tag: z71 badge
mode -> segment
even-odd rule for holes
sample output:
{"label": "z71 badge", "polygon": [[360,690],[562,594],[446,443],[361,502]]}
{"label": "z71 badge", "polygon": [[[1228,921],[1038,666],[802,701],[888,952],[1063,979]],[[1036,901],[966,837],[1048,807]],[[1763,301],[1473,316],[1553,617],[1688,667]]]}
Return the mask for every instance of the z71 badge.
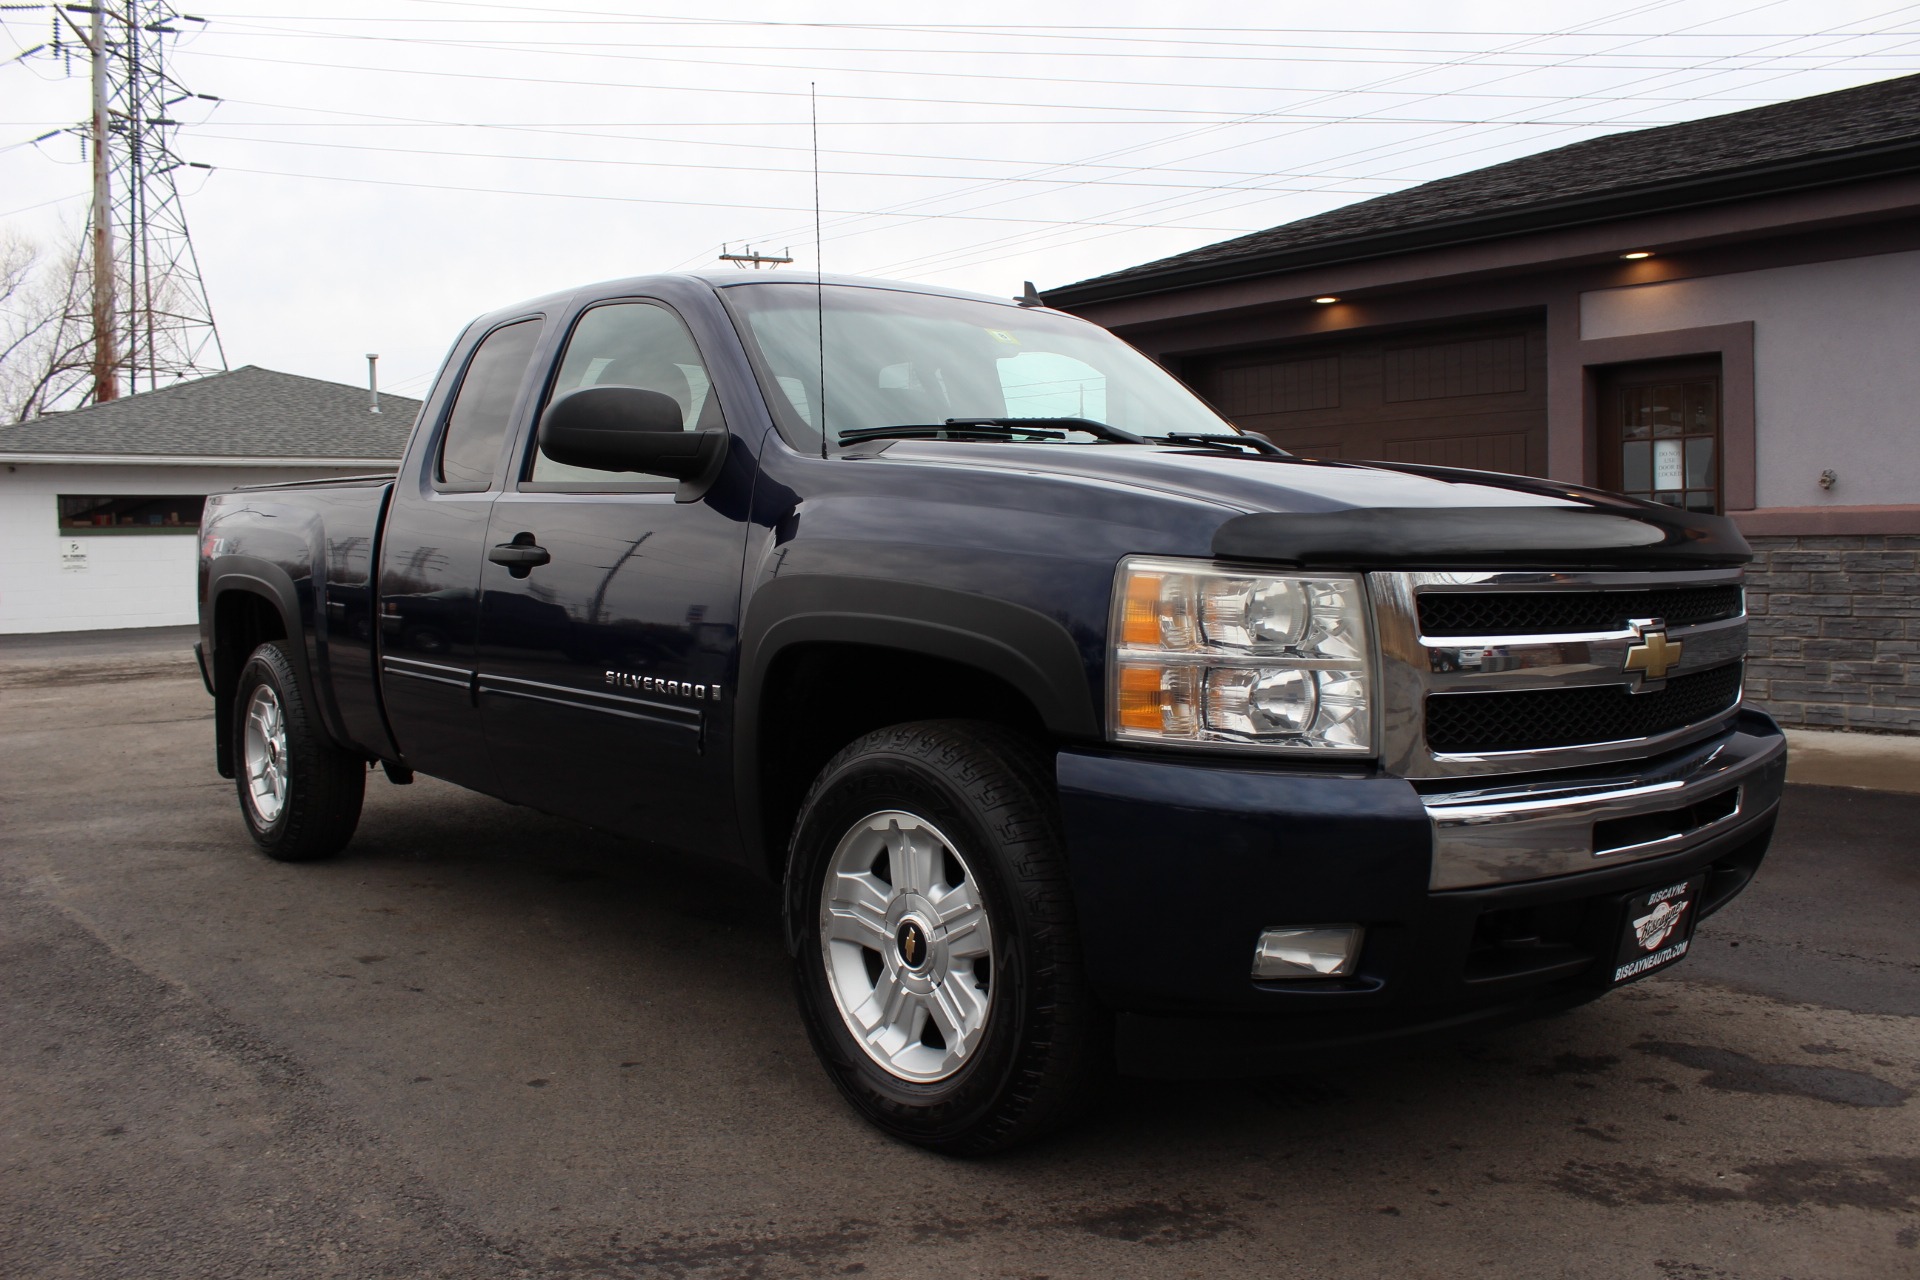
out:
{"label": "z71 badge", "polygon": [[705,684],[638,675],[610,669],[604,672],[605,683],[610,686],[644,692],[662,694],[690,699],[717,702],[721,700],[722,693],[720,684]]}

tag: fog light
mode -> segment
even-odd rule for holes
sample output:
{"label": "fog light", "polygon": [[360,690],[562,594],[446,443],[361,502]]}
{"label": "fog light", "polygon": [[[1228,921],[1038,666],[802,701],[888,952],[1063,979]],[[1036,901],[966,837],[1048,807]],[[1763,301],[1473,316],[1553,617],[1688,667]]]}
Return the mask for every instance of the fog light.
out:
{"label": "fog light", "polygon": [[1258,979],[1293,979],[1349,976],[1355,968],[1364,930],[1358,925],[1274,928],[1263,931],[1256,946],[1251,974]]}

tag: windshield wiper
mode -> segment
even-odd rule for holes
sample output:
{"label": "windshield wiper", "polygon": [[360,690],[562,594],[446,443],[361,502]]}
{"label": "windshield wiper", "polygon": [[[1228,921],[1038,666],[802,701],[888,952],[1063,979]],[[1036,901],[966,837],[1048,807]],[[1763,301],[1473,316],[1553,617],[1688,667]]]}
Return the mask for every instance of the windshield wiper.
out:
{"label": "windshield wiper", "polygon": [[950,418],[939,424],[908,424],[854,429],[839,433],[837,442],[843,446],[875,439],[925,439],[934,438],[957,439],[1007,440],[1025,438],[1058,440],[1075,430],[1115,443],[1146,444],[1146,439],[1111,425],[1080,417],[1045,417],[1023,418],[995,417]]}
{"label": "windshield wiper", "polygon": [[1219,448],[1243,448],[1265,456],[1291,457],[1290,453],[1263,437],[1253,434],[1171,433],[1166,435],[1153,437],[1152,442]]}
{"label": "windshield wiper", "polygon": [[1067,432],[1060,430],[1036,429],[1016,429],[998,426],[989,422],[976,423],[969,420],[956,420],[950,423],[932,424],[906,424],[854,429],[839,433],[837,440],[843,446],[874,440],[889,439],[1010,440],[1020,438],[1063,439]]}
{"label": "windshield wiper", "polygon": [[1021,418],[1005,417],[949,418],[938,424],[903,424],[855,429],[839,433],[837,442],[843,446],[879,439],[1006,440],[1023,439],[1060,440],[1070,432],[1081,432],[1112,443],[1247,450],[1264,456],[1292,456],[1263,437],[1250,434],[1173,433],[1148,437],[1095,420],[1079,417],[1058,416]]}
{"label": "windshield wiper", "polygon": [[950,419],[953,424],[984,424],[1014,428],[1030,424],[1062,428],[1068,431],[1079,431],[1113,443],[1142,444],[1150,443],[1145,437],[1100,421],[1082,417],[1056,416],[1058,417]]}

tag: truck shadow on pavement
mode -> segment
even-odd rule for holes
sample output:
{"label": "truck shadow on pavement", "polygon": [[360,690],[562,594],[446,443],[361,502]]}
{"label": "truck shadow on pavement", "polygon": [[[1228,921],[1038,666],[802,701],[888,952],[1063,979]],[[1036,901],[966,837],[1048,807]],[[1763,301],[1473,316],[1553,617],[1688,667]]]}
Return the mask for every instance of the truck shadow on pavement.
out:
{"label": "truck shadow on pavement", "polygon": [[[1359,1163],[1374,1146],[1404,1137],[1428,1144],[1428,1160],[1451,1164],[1504,1148],[1500,1163],[1535,1164],[1552,1150],[1563,1156],[1553,1184],[1569,1196],[1604,1203],[1820,1203],[1920,1210],[1920,1160],[1749,1162],[1740,1178],[1640,1177],[1617,1157],[1667,1148],[1669,1136],[1704,1121],[1688,1109],[1739,1110],[1762,1098],[1792,1101],[1817,1130],[1824,1114],[1905,1108],[1920,1080],[1920,1066],[1831,1042],[1776,1047],[1777,1036],[1744,1034],[1774,1020],[1770,1003],[1691,983],[1677,975],[1651,979],[1584,1008],[1538,1022],[1287,1076],[1204,1083],[1120,1079],[1090,1118],[1065,1135],[990,1163],[1025,1170],[1085,1162],[1141,1169],[1173,1153],[1207,1149],[1275,1162],[1315,1155]],[[503,937],[570,939],[567,969],[595,968],[587,980],[617,1003],[622,982],[712,1019],[693,1030],[727,1060],[751,1058],[776,1045],[787,1071],[800,1074],[816,1125],[855,1126],[814,1064],[792,1008],[776,891],[736,868],[688,860],[430,783],[441,793],[432,805],[370,802],[368,820],[344,858],[320,876],[342,875],[426,898],[443,926]],[[1198,1229],[1153,1222],[1157,1213],[1179,1216],[1170,1202],[1142,1216],[1101,1219],[1088,1230],[1125,1236]],[[654,1038],[643,1017],[636,1026],[635,1054]],[[899,1147],[895,1158],[934,1159]]]}
{"label": "truck shadow on pavement", "polygon": [[[83,1215],[118,1206],[151,1224],[121,1233],[126,1248],[198,1222],[199,1187],[268,1178],[276,1204],[338,1205],[310,1223],[284,1206],[272,1227],[391,1255],[396,1275],[666,1277],[912,1274],[960,1254],[965,1274],[1150,1276],[1264,1268],[1276,1256],[1330,1260],[1322,1275],[1418,1269],[1436,1249],[1503,1258],[1548,1275],[1564,1234],[1607,1243],[1612,1275],[1753,1275],[1717,1263],[1764,1246],[1778,1274],[1887,1275],[1910,1269],[1920,1238],[1919,1040],[1913,1020],[1796,1005],[1663,975],[1560,1018],[1326,1072],[1204,1084],[1121,1079],[1085,1122],[1047,1141],[986,1161],[945,1160],[885,1139],[845,1108],[813,1058],[794,1010],[774,891],[739,872],[675,859],[427,780],[402,790],[374,781],[361,834],[338,860],[290,866],[258,857],[241,830],[228,786],[185,786],[171,771],[164,835],[130,803],[95,812],[78,843],[47,845],[73,913],[53,974],[18,953],[15,1072],[32,1069],[43,1113],[14,1186],[46,1223],[31,1238],[90,1239]],[[202,1171],[175,1192],[141,1191],[126,1171],[175,1168],[185,1152]],[[126,1000],[86,975],[133,963]],[[145,1275],[196,1274],[193,1250]],[[95,1260],[64,1274],[118,1275]]]}

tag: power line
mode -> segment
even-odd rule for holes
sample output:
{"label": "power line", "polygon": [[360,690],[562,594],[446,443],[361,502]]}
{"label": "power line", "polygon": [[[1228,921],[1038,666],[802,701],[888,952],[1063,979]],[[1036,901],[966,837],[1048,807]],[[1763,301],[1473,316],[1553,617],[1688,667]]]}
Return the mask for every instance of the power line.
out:
{"label": "power line", "polygon": [[[262,38],[414,44],[481,51],[572,52],[576,49],[613,49],[634,48],[752,53],[789,52],[956,57],[1075,59],[1350,65],[1432,65],[1432,55],[1473,55],[1479,49],[1424,46],[1382,49],[1376,44],[1263,46],[1297,51],[1292,53],[1178,53],[1157,46],[1152,52],[1042,49],[960,49],[949,46],[899,46],[719,43],[636,41],[459,38],[448,36],[378,36],[353,33],[306,32],[229,18],[211,34],[241,33],[251,38]],[[1578,59],[1582,68],[1647,70],[1643,63],[1595,64],[1590,58],[1619,57],[1689,63],[1701,57],[1699,52],[1630,53],[1608,50],[1557,55],[1555,61],[1512,61],[1520,54],[1490,53],[1485,65],[1545,69],[1567,65],[1567,59]],[[1364,58],[1307,56],[1299,50],[1365,51],[1377,56]],[[1719,52],[1716,59],[1754,57],[1814,57],[1819,55],[1773,55]],[[1389,52],[1429,55],[1405,60],[1382,59],[1376,55]],[[1850,56],[1861,60],[1902,56],[1888,53],[1858,53]],[[895,74],[927,74],[919,69],[906,69]],[[275,20],[301,20],[287,14]],[[371,21],[407,21],[394,19],[367,19]],[[1227,46],[1241,51],[1245,45]]]}
{"label": "power line", "polygon": [[[584,131],[588,129],[636,127],[629,121],[579,122],[582,128],[566,129],[536,124],[439,120],[430,118],[382,116],[324,108],[225,97],[223,105],[363,117],[350,122],[257,122],[222,120],[221,128],[329,128],[338,127],[383,128],[446,128],[528,133],[538,135],[661,145],[807,153],[809,147],[762,142],[651,137]],[[843,148],[822,148],[823,155],[877,158],[890,158],[1014,166],[1034,163],[973,155]],[[1234,177],[1281,177],[1308,176],[1341,181],[1343,174],[1298,175],[1275,171],[1192,169],[1173,166],[1155,166],[1155,172]],[[1135,172],[1138,167],[1062,161],[1077,167]],[[0,122],[21,126],[23,122]]]}
{"label": "power line", "polygon": [[[580,25],[642,25],[795,28],[837,30],[912,31],[963,31],[992,35],[1006,33],[1024,38],[1099,39],[1077,24],[959,23],[873,23],[648,15],[584,9],[560,9],[473,0],[415,0],[444,7],[517,11],[540,15],[537,19],[387,18],[373,21],[480,23],[484,22],[559,23],[570,21],[554,14],[591,15]],[[1584,33],[1623,14],[1614,14],[1559,33],[1481,30],[1466,28],[1395,28],[1389,29],[1251,26],[1136,25],[1103,23],[1100,30],[1153,32],[1156,43],[1167,33],[1205,32],[1243,35],[1386,34],[1526,39],[1567,38]],[[1683,32],[1594,32],[1595,37],[1619,39],[1718,38],[1786,39],[1803,37],[1805,32],[1741,33]],[[1636,14],[1665,5],[1646,5],[1623,13]],[[1835,32],[1845,36],[1869,36],[1882,32]],[[1704,26],[1725,18],[1714,18],[1695,25]],[[354,20],[310,17],[301,20]]]}
{"label": "power line", "polygon": [[[1031,247],[1038,236],[1034,234],[1003,236],[997,241],[965,251],[951,251],[933,256],[932,262],[953,262],[964,253],[974,255],[973,261],[983,248],[1003,250],[1015,244]],[[1402,143],[1378,145],[1333,158],[1337,160],[1347,160],[1393,148],[1387,154],[1401,154],[1431,144],[1432,134],[1426,138]],[[1234,194],[1247,191],[1258,191],[1259,184],[1233,184],[1209,197],[1198,197],[1185,203],[1196,204],[1207,202],[1216,203],[1229,198]],[[1128,206],[1124,213],[1143,216],[1152,211],[1165,211],[1178,206],[1180,202],[1170,197],[1138,205]],[[1240,207],[1268,199],[1264,194],[1257,194],[1250,200],[1241,200],[1233,207]],[[906,265],[921,265],[918,261],[911,263],[891,263],[879,270],[894,270]],[[1285,131],[1281,136],[1296,135],[1307,130],[1302,127],[1294,127]],[[1624,15],[1617,14],[1586,25],[1597,25]],[[1194,137],[1217,131],[1216,129],[1195,130]],[[1639,9],[1625,10],[1622,14],[1630,14],[1655,5],[1642,5]],[[1512,78],[1507,74],[1485,83],[1497,83],[1502,79]],[[1458,132],[1458,128],[1441,129],[1441,134]],[[1217,154],[1222,150],[1236,149],[1229,147],[1202,154]],[[1536,42],[1555,37],[1543,35],[1536,38]],[[1405,75],[1377,83],[1390,83],[1395,79],[1405,79]]]}
{"label": "power line", "polygon": [[[1361,177],[1329,172],[1349,157],[1372,157],[1372,161],[1424,153],[1438,144],[1436,140],[1484,125],[1549,130],[1561,135],[1570,130],[1615,129],[1624,118],[1670,102],[1698,103],[1772,100],[1703,96],[1669,99],[1604,92],[1561,96],[1473,91],[1536,70],[1572,65],[1590,69],[1616,69],[1670,76],[1690,73],[1695,68],[1637,64],[1623,59],[1675,59],[1681,54],[1628,54],[1620,42],[1638,38],[1622,32],[1593,32],[1589,29],[1659,6],[1642,5],[1565,32],[1526,33],[1515,48],[1457,51],[1467,57],[1451,60],[1387,60],[1382,64],[1406,69],[1395,75],[1345,90],[1276,89],[1272,86],[1206,86],[1174,82],[1074,80],[1045,76],[1047,82],[1176,89],[1221,88],[1236,92],[1311,94],[1308,100],[1274,110],[1250,113],[1227,110],[1162,109],[1135,103],[1118,106],[1100,102],[1041,103],[944,98],[915,98],[880,95],[826,95],[839,101],[1031,110],[1045,118],[1017,120],[876,120],[848,122],[856,128],[1000,128],[1031,124],[1140,127],[1166,125],[1184,130],[1179,134],[1124,146],[1077,160],[1017,162],[967,155],[934,155],[904,151],[828,150],[827,155],[915,160],[956,165],[991,165],[1015,172],[959,173],[876,172],[850,167],[828,171],[839,176],[912,179],[972,184],[962,189],[923,196],[880,210],[832,210],[836,240],[855,234],[860,225],[931,219],[1024,224],[1031,228],[965,247],[949,247],[931,259],[949,262],[1070,235],[1082,240],[1153,229],[1232,234],[1234,228],[1177,225],[1203,215],[1174,212],[1185,208],[1240,207],[1297,195],[1370,195],[1379,193],[1354,189],[1353,183],[1403,183],[1414,178],[1371,174]],[[513,5],[447,4],[451,8],[537,13],[538,18],[372,18],[298,17],[273,20],[307,23],[387,23],[389,31],[402,23],[430,24],[437,32],[472,23],[519,30],[535,24],[615,28],[625,26],[668,32],[677,27],[744,30],[899,32],[930,37],[970,34],[987,41],[1045,42],[1053,47],[972,51],[951,49],[895,50],[900,53],[1084,59],[1181,59],[1218,63],[1256,60],[1247,51],[1256,49],[1295,50],[1295,56],[1258,56],[1262,63],[1326,62],[1374,65],[1375,58],[1298,58],[1301,41],[1327,38],[1331,29],[1260,27],[1104,27],[1101,36],[1057,24],[1018,24],[1002,27],[954,23],[896,24],[788,22],[601,14],[589,19],[556,18],[548,11]],[[383,117],[347,112],[346,127],[426,129],[453,127],[494,129],[550,136],[672,146],[722,147],[770,152],[799,151],[805,148],[758,141],[624,136],[585,132],[586,128],[721,131],[801,126],[801,120],[608,121],[603,124],[568,120],[574,128]],[[1181,167],[1181,162],[1277,142],[1284,138],[1338,126],[1390,125],[1419,127],[1421,136],[1380,143],[1309,164],[1288,165],[1288,170],[1315,169],[1315,173]],[[462,152],[272,138],[249,139],[225,132],[214,136],[232,144],[260,141],[279,146],[310,146],[365,154],[432,155],[463,160],[659,168],[689,168],[779,174],[804,172],[783,166],[676,163],[670,160]],[[602,56],[629,61],[706,66],[714,60],[677,56],[636,57],[622,53],[594,54],[550,47],[560,42],[533,40],[468,40],[323,32],[307,34],[285,33],[289,38],[348,40],[454,50],[484,57],[493,52],[575,57]],[[999,216],[996,211],[1041,189],[1053,194],[1082,186],[1160,189],[1169,194],[1143,202],[1122,204],[1096,220]],[[749,210],[807,212],[803,206],[639,199],[493,187],[391,181],[261,169],[241,169],[233,171],[317,181],[343,181],[480,193]],[[403,74],[587,88],[659,89],[665,92],[716,92],[711,86],[642,85],[516,75],[503,77],[469,72],[358,65],[250,58],[246,61],[374,74]],[[1799,64],[1823,55],[1742,50],[1719,55],[1713,74],[1763,74],[1784,65],[1783,75],[1802,69]],[[1409,116],[1406,110],[1419,102],[1457,102],[1476,99],[1539,102],[1541,107],[1467,119],[1442,115]],[[1176,160],[1168,165],[1110,163],[1111,159],[1165,152],[1187,141],[1226,131],[1262,131],[1263,135]],[[1504,74],[1469,88],[1439,91],[1375,87],[1460,69],[1469,65]],[[1356,95],[1396,99],[1373,113],[1310,114],[1307,108],[1322,102],[1351,101]],[[742,45],[742,60],[727,64],[752,68],[817,69],[814,63],[754,61],[789,49],[783,46]],[[1036,77],[935,71],[921,72],[866,66],[836,66],[832,70],[861,75],[943,74],[959,78],[1030,80]],[[1611,48],[1590,52],[1570,51],[1556,60],[1540,61],[1544,47],[1596,40],[1611,41]],[[327,127],[306,122],[222,121],[227,130],[272,130]],[[1564,117],[1593,102],[1628,107],[1604,120],[1569,120]],[[1884,41],[1900,33],[1866,32],[1825,33],[1853,48],[1867,41]],[[1451,40],[1482,32],[1361,32],[1373,39],[1427,36]],[[792,44],[792,50],[811,57],[830,52],[868,54],[890,51],[849,47],[827,50],[814,45]],[[1701,32],[1698,37],[1730,42],[1772,38],[1764,33]],[[1173,174],[1208,174],[1235,179],[1227,184],[1167,181]],[[1135,116],[1130,119],[1070,119],[1056,113],[1099,112]],[[675,53],[713,48],[670,41],[650,47]],[[1242,39],[1205,41],[1177,37],[1219,32],[1251,37]],[[253,102],[268,110],[323,111],[328,109]],[[986,203],[964,204],[967,199],[995,191],[1012,194]],[[1302,40],[1270,44],[1255,37],[1296,33]],[[1898,52],[1877,52],[1866,55],[1883,61],[1903,57]],[[1473,147],[1467,153],[1517,144],[1505,141]],[[770,96],[798,97],[798,91],[756,90]],[[783,241],[779,232],[753,238],[756,243]],[[194,51],[206,57],[229,58],[235,56],[201,48]],[[1392,50],[1391,52],[1453,54],[1455,50]],[[254,24],[253,15],[235,15],[236,26]],[[1813,37],[1797,33],[1780,39],[1795,43]],[[1645,38],[1696,38],[1694,32]],[[1558,111],[1554,118],[1512,119],[1519,114],[1536,117]],[[263,39],[255,24],[246,36]],[[1105,46],[1097,51],[1081,47],[1089,42]],[[1355,45],[1351,48],[1377,53],[1372,46]],[[1127,36],[1125,32],[1153,32],[1162,34]]]}
{"label": "power line", "polygon": [[[634,91],[764,97],[803,98],[807,95],[797,90],[691,85],[666,85],[437,70],[414,67],[387,67],[212,53],[201,50],[195,56],[251,63],[381,74]],[[1188,108],[1095,103],[1060,103],[857,94],[828,94],[821,97],[832,101],[949,106],[1003,107],[1033,110],[1071,110],[1117,112],[1149,116],[1229,118],[1244,116],[1246,112],[1220,108]],[[1487,121],[1446,118],[1386,118],[1377,122],[1420,124],[1473,124]],[[1306,117],[1283,108],[1260,113],[1266,117],[1307,119],[1317,123],[1334,123],[1350,118],[1343,116]],[[1424,94],[1422,98],[1466,96],[1456,91],[1445,94]],[[1034,123],[997,120],[979,122],[989,124]],[[964,122],[938,121],[943,124]]]}
{"label": "power line", "polygon": [[[1036,237],[1031,235],[1002,237],[998,242],[989,242],[989,246],[981,246],[965,252],[977,255],[981,247],[990,247],[1003,250],[1015,243],[1025,242],[1029,246]],[[1176,202],[1170,197],[1161,200],[1128,207],[1127,212],[1131,214],[1143,214],[1150,210],[1165,210],[1175,206]],[[1258,188],[1258,184],[1253,184],[1250,188],[1241,184],[1234,184],[1226,190],[1216,193],[1211,197],[1201,197],[1189,203],[1197,203],[1209,200],[1216,203],[1229,197],[1234,192]],[[1417,142],[1398,144],[1395,153],[1403,153],[1419,146],[1429,145],[1429,139],[1422,139]],[[1359,155],[1363,155],[1384,150],[1383,146],[1375,146],[1336,159],[1352,159]],[[952,261],[960,256],[960,251],[951,251],[935,256],[933,261]],[[1256,195],[1253,201],[1243,200],[1237,203],[1241,205],[1266,199],[1265,195]],[[1285,131],[1291,135],[1303,132],[1299,127]],[[884,270],[892,270],[903,264],[889,264]],[[1442,133],[1457,132],[1457,129],[1445,129]],[[1202,130],[1198,133],[1212,132],[1215,130]],[[1543,35],[1539,40],[1553,38]],[[1611,19],[1604,18],[1597,21],[1604,22]],[[1498,79],[1511,78],[1509,74]]]}
{"label": "power line", "polygon": [[[933,79],[990,80],[1000,82],[1061,84],[1138,89],[1158,88],[1239,92],[1319,94],[1322,89],[1268,84],[1256,85],[1185,81],[1163,81],[1018,74],[1003,70],[965,71],[928,68],[892,68],[758,61],[743,64],[739,55],[783,51],[733,47],[734,58],[722,59],[693,58],[656,53],[640,55],[611,52],[616,47],[661,48],[657,45],[614,46],[603,42],[580,42],[590,49],[553,48],[548,41],[495,41],[482,44],[472,41],[345,34],[318,37],[330,40],[489,52],[510,52],[555,57],[703,66],[764,68]],[[1621,100],[1612,95],[1508,94],[1467,93],[1459,96],[1497,99],[1610,102]],[[256,26],[238,29],[246,38],[315,39],[311,34]],[[1343,91],[1348,95],[1416,96],[1389,90],[1360,88]],[[936,53],[943,58],[955,56],[958,50],[909,50],[916,54]],[[1727,98],[1715,100],[1733,103],[1757,103],[1771,99]],[[1340,63],[1352,60],[1327,59],[1289,59],[1295,61]],[[1390,62],[1386,65],[1427,65],[1431,63]],[[1538,69],[1564,64],[1523,64]],[[1489,64],[1504,67],[1522,65],[1504,62]],[[1613,69],[1646,70],[1641,65]]]}
{"label": "power line", "polygon": [[[1272,118],[1265,113],[1255,113],[1231,122],[1224,122],[1195,127],[1182,134],[1150,144],[1135,145],[1097,154],[1092,159],[1103,161],[1162,147],[1222,132],[1228,129],[1244,125],[1273,123]],[[1651,3],[1644,3],[1596,20],[1588,26],[1658,7],[1658,0]],[[1361,87],[1378,88],[1409,79],[1416,73],[1406,72],[1369,82]],[[1541,41],[1552,37],[1544,33],[1499,50],[1488,51],[1488,54],[1511,51],[1525,47],[1528,43]],[[1342,96],[1337,89],[1322,95],[1321,101],[1333,101]],[[928,202],[923,201],[894,206],[895,210],[911,209]],[[1314,126],[1302,125],[1286,130],[1286,134],[1298,134]],[[980,192],[991,190],[996,184],[989,182],[978,185],[973,191]],[[1217,154],[1221,151],[1237,149],[1249,144],[1242,143],[1226,148],[1217,148],[1214,152],[1201,154]],[[1152,203],[1142,206],[1134,206],[1136,210],[1157,207]],[[969,208],[992,207],[975,205]],[[1468,58],[1467,63],[1471,63],[1476,59]],[[1312,105],[1313,99],[1306,105]],[[777,234],[770,238],[779,238]],[[1346,117],[1351,120],[1357,117]]]}
{"label": "power line", "polygon": [[89,198],[91,192],[77,191],[68,194],[0,213],[0,219],[9,218],[50,206]]}
{"label": "power line", "polygon": [[[1164,209],[1183,207],[1198,212],[1202,205],[1209,206],[1206,211],[1217,213],[1258,201],[1243,201],[1233,205],[1223,205],[1219,202],[1240,188],[1231,188],[1219,193],[1211,200],[1204,197],[1177,203],[1170,197],[1146,206],[1130,206],[1115,212],[1112,216],[1143,215],[1149,207]],[[907,266],[917,266],[923,263],[945,263],[949,265],[963,265],[978,260],[979,247],[966,251],[953,251],[928,258],[891,263],[876,269],[882,271],[897,270]],[[1026,233],[1021,235],[1002,237],[998,242],[988,242],[995,252],[1004,252],[1011,242],[1024,241],[1030,244],[1041,233]],[[1425,145],[1424,141],[1400,144],[1387,152],[1388,156],[1404,153],[1416,146]],[[1913,5],[1903,5],[1874,16],[1870,21],[1910,9]],[[1448,159],[1493,148],[1484,145],[1461,152],[1449,153]],[[1790,38],[1793,41],[1819,39],[1825,33],[1810,33]],[[1103,238],[1118,233],[1107,231],[1085,239]],[[1716,73],[1705,68],[1698,68],[1708,76]],[[1771,7],[1763,4],[1760,8]],[[1793,74],[1789,71],[1781,74]],[[1704,78],[1696,75],[1695,79]]]}
{"label": "power line", "polygon": [[[410,148],[266,138],[242,138],[202,129],[196,136],[203,140],[241,141],[252,145],[282,146],[349,151],[370,154],[430,156],[442,159],[461,159],[619,167],[669,168],[733,173],[772,174],[805,174],[812,171],[806,168],[642,160],[487,152],[457,152],[439,148]],[[834,176],[974,181],[980,174],[906,173],[895,171],[828,169],[821,172]],[[1217,184],[1155,182],[1133,182],[1101,179],[1082,182],[1076,185],[1109,185],[1201,191],[1217,190]],[[1315,187],[1311,188],[1272,188],[1277,191],[1331,190],[1342,194],[1375,195],[1382,192]],[[1074,184],[1072,179],[1010,178],[1005,181],[1060,185]]]}
{"label": "power line", "polygon": [[[562,192],[421,182],[415,181],[281,171],[222,164],[219,171],[295,179],[468,193],[519,196],[658,206],[788,212],[807,212],[810,206],[671,199],[574,192]],[[927,213],[908,216],[924,219],[1063,225],[1063,220],[956,213]],[[1174,229],[1219,233],[1236,233],[1245,229],[1230,227],[1185,226]],[[1073,220],[1071,225],[1101,227],[1124,225],[1099,221]],[[851,210],[830,210],[839,215],[859,212]],[[1159,224],[1136,224],[1144,228],[1159,229]]]}

